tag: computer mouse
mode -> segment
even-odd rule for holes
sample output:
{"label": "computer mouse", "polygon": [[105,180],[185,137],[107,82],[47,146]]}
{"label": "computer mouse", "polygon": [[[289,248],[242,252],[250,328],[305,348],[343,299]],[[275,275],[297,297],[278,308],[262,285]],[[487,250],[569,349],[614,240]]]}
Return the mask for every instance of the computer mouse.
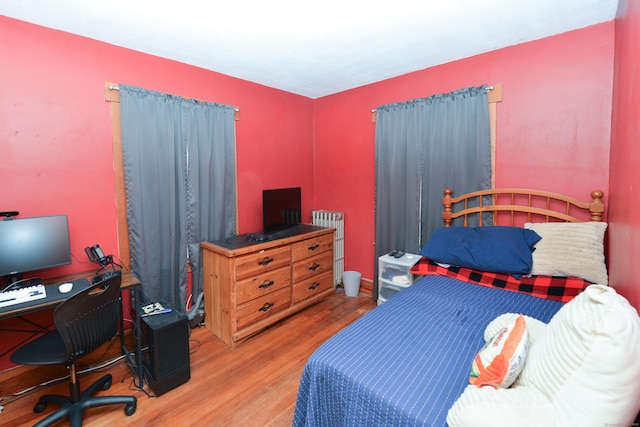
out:
{"label": "computer mouse", "polygon": [[73,287],[73,283],[61,283],[58,288],[60,293],[67,293],[71,291]]}

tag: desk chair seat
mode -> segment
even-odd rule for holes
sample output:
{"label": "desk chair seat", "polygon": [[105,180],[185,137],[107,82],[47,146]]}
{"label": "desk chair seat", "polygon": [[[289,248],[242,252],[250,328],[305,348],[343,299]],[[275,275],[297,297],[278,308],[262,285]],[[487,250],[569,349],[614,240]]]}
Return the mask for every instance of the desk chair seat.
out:
{"label": "desk chair seat", "polygon": [[11,361],[18,364],[31,365],[64,364],[70,371],[70,395],[42,395],[34,408],[34,412],[38,413],[43,411],[50,402],[60,408],[36,424],[37,427],[48,426],[64,418],[69,418],[71,427],[82,426],[83,411],[92,407],[116,404],[125,404],[124,413],[129,416],[135,413],[137,400],[134,396],[93,396],[99,389],[106,390],[110,388],[113,376],[106,374],[81,393],[75,365],[76,361],[108,341],[117,333],[121,308],[120,299],[121,274],[117,274],[95,284],[65,301],[56,308],[53,315],[56,329],[33,341],[22,346],[11,355]]}

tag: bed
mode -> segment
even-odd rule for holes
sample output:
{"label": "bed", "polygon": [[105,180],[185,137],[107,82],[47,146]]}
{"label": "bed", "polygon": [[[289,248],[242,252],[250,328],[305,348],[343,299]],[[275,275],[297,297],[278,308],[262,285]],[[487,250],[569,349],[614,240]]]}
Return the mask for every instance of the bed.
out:
{"label": "bed", "polygon": [[[464,230],[534,230],[543,237],[533,245],[531,270],[539,267],[536,275],[508,272],[484,271],[424,257],[411,271],[423,277],[328,340],[311,355],[301,377],[293,422],[293,426],[446,426],[450,410],[469,388],[471,362],[487,342],[488,325],[504,316],[521,314],[544,327],[566,305],[593,283],[607,281],[603,247],[605,223],[601,222],[604,208],[602,191],[594,191],[587,202],[556,194],[533,190],[507,189],[480,191],[456,197],[447,188],[443,200],[443,228],[436,231],[423,250],[422,255],[440,230],[445,230],[443,238],[447,253],[458,241],[446,229],[457,232]],[[545,266],[542,257],[536,265],[533,255],[540,250],[536,246],[543,241],[551,242],[554,234],[543,228],[544,224],[562,228],[566,224],[585,224],[596,229],[592,251],[584,252],[583,235],[578,240],[579,260],[588,271],[575,277],[566,273],[576,266]],[[464,248],[473,259],[473,251],[485,253],[486,246]],[[571,242],[566,243],[564,233],[559,240],[570,246],[560,252],[572,253]],[[532,401],[543,400],[538,393],[531,396]],[[552,252],[552,265],[558,255]],[[517,425],[527,425],[520,418]],[[501,254],[484,254],[500,258]],[[595,263],[599,272],[591,271]],[[638,396],[635,388],[631,396]]]}

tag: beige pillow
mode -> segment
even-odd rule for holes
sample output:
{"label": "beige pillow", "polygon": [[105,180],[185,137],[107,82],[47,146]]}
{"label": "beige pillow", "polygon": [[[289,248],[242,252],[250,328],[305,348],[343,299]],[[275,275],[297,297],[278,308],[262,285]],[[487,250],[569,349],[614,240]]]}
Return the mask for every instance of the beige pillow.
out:
{"label": "beige pillow", "polygon": [[525,228],[534,231],[543,238],[535,244],[535,249],[532,255],[533,260],[532,275],[560,276],[567,277],[571,276],[578,277],[590,282],[604,285],[608,284],[608,279],[604,255],[604,234],[607,226],[607,222],[566,223],[526,223]]}

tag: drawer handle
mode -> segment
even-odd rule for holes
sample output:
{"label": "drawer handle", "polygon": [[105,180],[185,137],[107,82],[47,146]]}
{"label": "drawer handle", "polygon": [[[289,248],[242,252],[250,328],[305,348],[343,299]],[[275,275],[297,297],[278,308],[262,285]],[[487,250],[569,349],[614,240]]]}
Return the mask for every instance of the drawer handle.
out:
{"label": "drawer handle", "polygon": [[259,310],[259,311],[266,312],[275,304],[273,303],[265,303]]}
{"label": "drawer handle", "polygon": [[314,290],[320,286],[320,283],[316,282],[309,287],[310,290]]}
{"label": "drawer handle", "polygon": [[259,261],[259,265],[265,266],[274,261],[274,259],[269,257],[265,257],[262,261]]}
{"label": "drawer handle", "polygon": [[308,268],[308,269],[312,271],[314,271],[320,267],[322,266],[319,264],[315,263]]}
{"label": "drawer handle", "polygon": [[271,280],[272,281],[264,282],[263,284],[259,285],[259,288],[264,289],[268,288],[274,284],[275,282]]}
{"label": "drawer handle", "polygon": [[321,246],[317,243],[314,244],[308,248],[309,250],[313,251],[320,247]]}

